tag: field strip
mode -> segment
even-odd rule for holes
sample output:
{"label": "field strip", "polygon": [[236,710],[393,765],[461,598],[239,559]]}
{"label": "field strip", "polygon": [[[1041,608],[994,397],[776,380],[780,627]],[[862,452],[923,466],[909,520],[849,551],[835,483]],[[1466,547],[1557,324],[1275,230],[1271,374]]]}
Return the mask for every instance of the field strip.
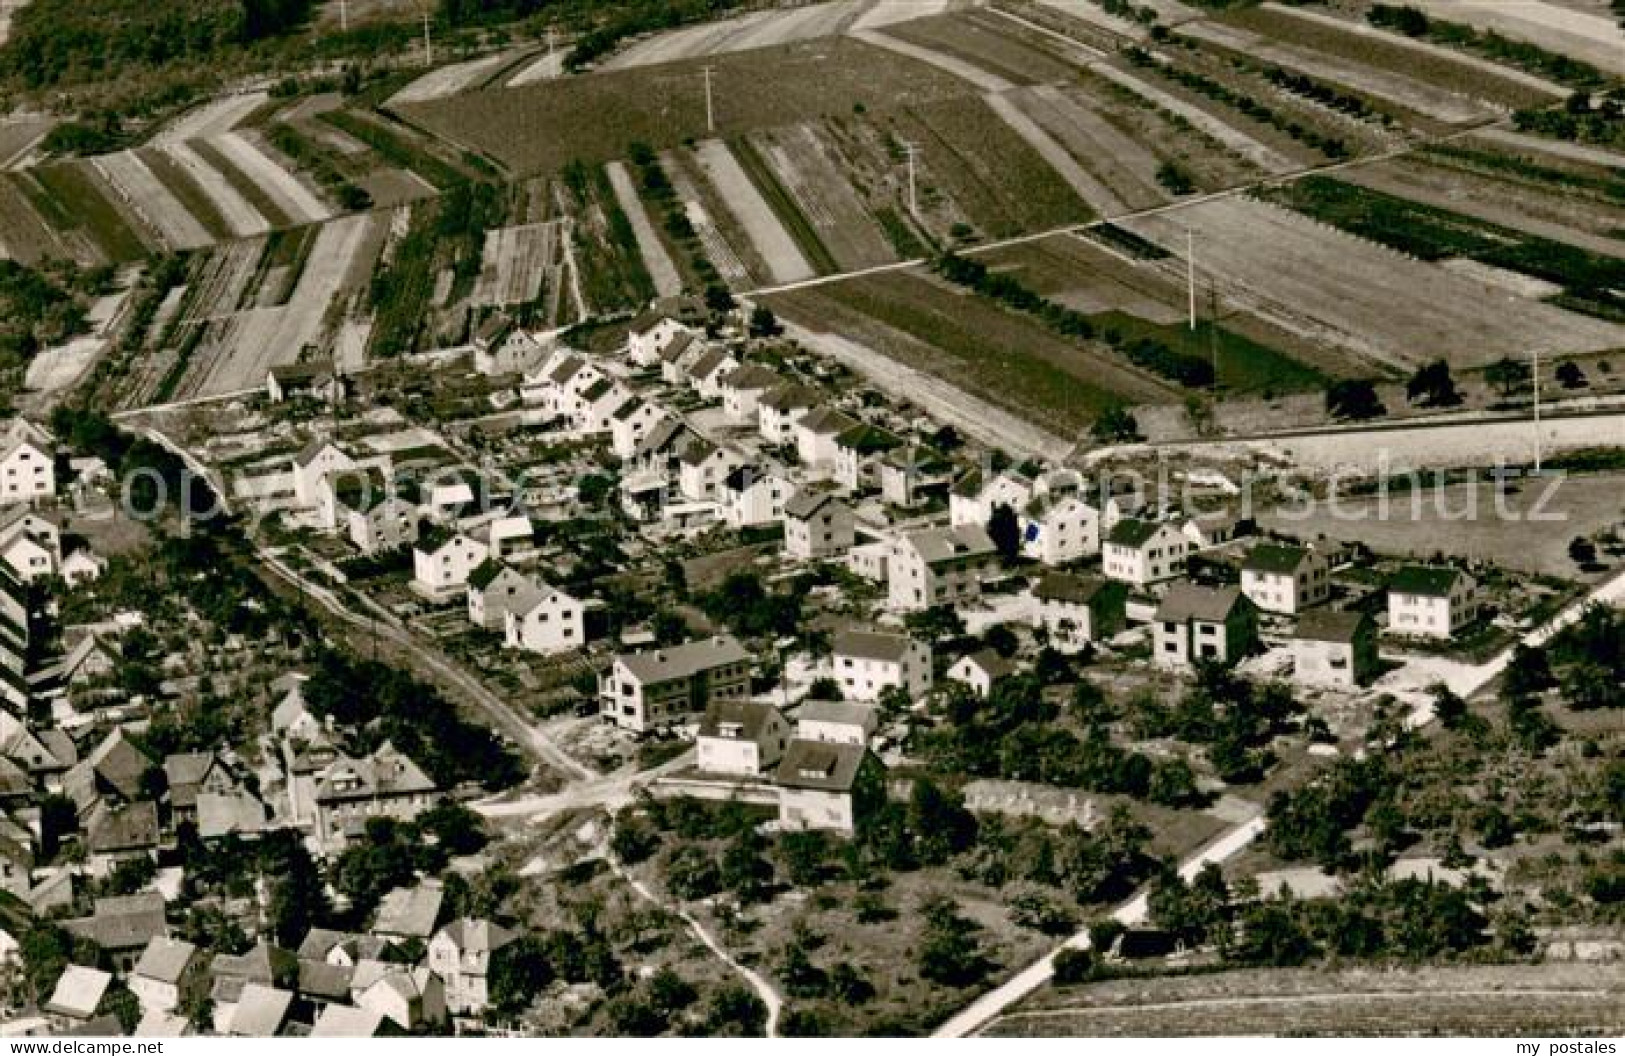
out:
{"label": "field strip", "polygon": [[1031,115],[1062,140],[1063,145],[1076,156],[1086,156],[1102,167],[1102,180],[1110,180],[1115,194],[1127,196],[1131,187],[1134,192],[1126,207],[1133,209],[1146,208],[1163,203],[1168,196],[1155,179],[1161,161],[1156,154],[1134,137],[1120,130],[1095,108],[1093,97],[1075,89],[1070,94],[1058,86],[1038,86],[1030,91],[1041,106]]}
{"label": "field strip", "polygon": [[1125,210],[1127,204],[1102,182],[1083,169],[1066,149],[1015,104],[1009,95],[994,93],[984,97],[991,110],[1019,136],[1098,214],[1107,215]]}
{"label": "field strip", "polygon": [[851,36],[865,43],[923,62],[971,84],[986,93],[996,93],[1010,90],[1016,86],[1004,78],[958,58],[898,38],[882,32],[865,30],[851,33]]}
{"label": "field strip", "polygon": [[56,124],[54,119],[43,117],[20,117],[12,119],[0,119],[0,170],[7,169],[24,162]]}
{"label": "field strip", "polygon": [[682,281],[679,273],[652,225],[643,204],[623,163],[617,161],[607,164],[606,170],[615,198],[631,224],[640,255],[658,296],[665,297],[678,295],[682,288]]}
{"label": "field strip", "polygon": [[873,5],[856,19],[849,29],[850,33],[882,29],[887,26],[916,19],[935,16],[946,12],[949,5],[948,0],[877,0]]}
{"label": "field strip", "polygon": [[730,244],[703,203],[694,182],[670,151],[660,156],[661,163],[671,181],[674,192],[683,205],[686,216],[699,238],[705,254],[730,288],[745,288],[755,281],[739,252]]}
{"label": "field strip", "polygon": [[1148,35],[1148,30],[1138,23],[1110,14],[1090,0],[1038,0],[1039,4],[1085,24],[1134,40],[1144,40]]}
{"label": "field strip", "polygon": [[315,223],[329,218],[331,212],[298,180],[274,161],[254,143],[238,132],[228,132],[210,140],[225,157],[258,186],[297,223]]}
{"label": "field strip", "polygon": [[220,172],[212,167],[186,142],[173,142],[158,148],[189,174],[213,203],[234,235],[240,237],[250,237],[270,231],[271,225],[229,182]]}
{"label": "field strip", "polygon": [[1541,346],[1560,353],[1607,350],[1625,345],[1625,327],[1539,302],[1515,298],[1490,284],[1415,259],[1312,220],[1296,212],[1245,197],[1229,197],[1123,222],[1123,226],[1158,243],[1177,256],[1157,266],[1183,275],[1183,254],[1187,230],[1195,233],[1198,268],[1215,278],[1223,295],[1312,340],[1329,342],[1397,366],[1416,364],[1441,355],[1457,365],[1478,365]]}
{"label": "field strip", "polygon": [[1430,16],[1495,31],[1589,63],[1614,74],[1625,74],[1625,31],[1611,18],[1537,0],[1416,0],[1416,5]]}
{"label": "field strip", "polygon": [[1181,33],[1241,54],[1289,68],[1356,90],[1447,124],[1459,125],[1494,117],[1495,111],[1487,104],[1394,72],[1347,62],[1333,56],[1277,42],[1252,31],[1213,22],[1195,22],[1182,27]]}
{"label": "field strip", "polygon": [[788,337],[817,354],[837,360],[895,397],[917,403],[934,417],[983,442],[1005,449],[1013,448],[1024,454],[1063,460],[1076,445],[946,381],[916,369],[839,334],[815,330],[780,317]]}
{"label": "field strip", "polygon": [[435,100],[455,95],[477,85],[506,65],[515,61],[517,53],[513,51],[505,51],[475,59],[440,67],[414,80],[386,100],[387,107]]}
{"label": "field strip", "polygon": [[1516,987],[1502,988],[1399,990],[1343,990],[1327,993],[1299,993],[1275,995],[1241,995],[1230,997],[1208,997],[1162,1002],[1060,1005],[1034,1009],[1021,1009],[1004,1013],[998,1020],[1035,1019],[1082,1014],[1106,1016],[1186,1010],[1292,1006],[1304,1003],[1329,1004],[1362,1001],[1401,1001],[1412,1002],[1442,998],[1455,999],[1551,998],[1596,999],[1612,997],[1615,992],[1604,989]]}
{"label": "field strip", "polygon": [[1279,175],[1296,170],[1302,167],[1274,149],[1214,116],[1201,108],[1141,79],[1137,76],[1104,61],[1091,64],[1089,69],[1151,102],[1181,117],[1228,148],[1242,155],[1268,172]]}
{"label": "field strip", "polygon": [[155,232],[169,248],[183,250],[197,249],[212,245],[215,240],[204,227],[131,150],[94,158],[91,165],[113,189],[125,206]]}
{"label": "field strip", "polygon": [[10,26],[14,13],[24,5],[28,0],[0,0],[0,44],[4,43],[9,34]]}
{"label": "field strip", "polygon": [[505,306],[535,301],[540,295],[544,280],[550,269],[557,236],[558,220],[536,224],[487,230],[482,250],[481,270],[471,297],[476,306]]}
{"label": "field strip", "polygon": [[747,236],[767,265],[773,282],[782,283],[798,281],[813,276],[815,270],[723,141],[713,139],[700,142],[695,149],[695,156],[701,168],[744,230]]}
{"label": "field strip", "polygon": [[545,54],[528,64],[506,82],[506,87],[514,88],[546,80],[555,79],[563,75],[565,52],[557,51],[550,54]]}
{"label": "field strip", "polygon": [[1260,8],[1282,17],[1302,20],[1337,30],[1382,41],[1395,47],[1406,48],[1428,56],[1478,70],[1486,74],[1539,91],[1558,99],[1568,97],[1569,90],[1547,79],[1464,52],[1403,35],[1378,29],[1362,22],[1357,22],[1320,12],[1293,7],[1267,0]]}
{"label": "field strip", "polygon": [[[868,0],[828,0],[824,2],[781,10],[756,11],[659,35],[636,43],[603,65],[604,69],[617,70],[756,49],[840,35],[864,16]],[[940,0],[927,0],[910,6],[936,5]]]}
{"label": "field strip", "polygon": [[733,17],[680,29],[670,33],[657,35],[633,45],[600,65],[602,69],[617,70],[676,61],[733,51],[730,42],[757,23],[769,20],[775,15],[773,11],[756,11]]}
{"label": "field strip", "polygon": [[213,138],[232,130],[251,114],[269,101],[269,94],[263,90],[217,98],[186,112],[168,124],[153,136],[149,145],[163,146],[195,139]]}
{"label": "field strip", "polygon": [[1489,140],[1514,149],[1545,154],[1555,157],[1617,169],[1625,169],[1625,153],[1616,152],[1597,147],[1529,135],[1502,128],[1485,128],[1474,133],[1477,138]]}

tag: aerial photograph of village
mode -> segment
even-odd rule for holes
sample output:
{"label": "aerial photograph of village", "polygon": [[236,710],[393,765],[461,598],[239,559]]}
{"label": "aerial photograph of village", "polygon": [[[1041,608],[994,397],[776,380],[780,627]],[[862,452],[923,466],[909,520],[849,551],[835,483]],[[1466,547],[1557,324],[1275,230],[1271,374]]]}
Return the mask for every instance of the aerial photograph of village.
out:
{"label": "aerial photograph of village", "polygon": [[[0,1043],[7,1052],[156,1053],[224,1038],[1084,1038],[1500,1039],[1499,1053],[1619,1053],[1625,1030],[1625,0],[0,0]],[[123,1038],[123,1048],[49,1048],[28,1039]]]}

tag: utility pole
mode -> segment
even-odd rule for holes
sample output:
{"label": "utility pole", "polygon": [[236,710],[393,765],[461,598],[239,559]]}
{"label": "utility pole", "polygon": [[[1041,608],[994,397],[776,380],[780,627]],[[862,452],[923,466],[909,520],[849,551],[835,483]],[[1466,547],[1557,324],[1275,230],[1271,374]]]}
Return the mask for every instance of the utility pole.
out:
{"label": "utility pole", "polygon": [[341,32],[348,32],[349,27],[348,18],[348,0],[339,0],[341,27]]}
{"label": "utility pole", "polygon": [[1209,283],[1209,345],[1213,378],[1213,385],[1216,390],[1219,385],[1219,345],[1217,334],[1219,315],[1219,302],[1215,280],[1210,274]]}
{"label": "utility pole", "polygon": [[714,108],[712,78],[714,71],[714,66],[707,65],[701,68],[704,79],[707,129],[709,134],[715,134]]}
{"label": "utility pole", "polygon": [[1540,348],[1532,349],[1533,363],[1532,375],[1534,398],[1534,408],[1533,421],[1535,436],[1535,474],[1539,477],[1542,473],[1541,405]]}
{"label": "utility pole", "polygon": [[1189,329],[1194,333],[1197,328],[1197,313],[1196,270],[1194,256],[1194,234],[1192,229],[1187,226],[1187,265]]}
{"label": "utility pole", "polygon": [[425,66],[432,66],[433,60],[431,29],[431,13],[429,7],[426,3],[422,10],[425,57]]}
{"label": "utility pole", "polygon": [[909,207],[911,215],[918,219],[917,185],[917,159],[920,147],[916,143],[904,141],[901,145],[906,155],[908,166],[908,187]]}

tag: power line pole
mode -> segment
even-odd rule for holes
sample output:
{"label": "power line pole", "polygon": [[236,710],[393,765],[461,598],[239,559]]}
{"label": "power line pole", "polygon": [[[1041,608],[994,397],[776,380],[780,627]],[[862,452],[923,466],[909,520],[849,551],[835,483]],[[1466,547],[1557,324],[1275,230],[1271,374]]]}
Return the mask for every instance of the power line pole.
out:
{"label": "power line pole", "polygon": [[917,183],[917,159],[920,148],[916,143],[904,141],[901,145],[906,155],[908,166],[908,187],[909,207],[911,215],[918,219]]}
{"label": "power line pole", "polygon": [[1533,369],[1532,374],[1534,398],[1534,411],[1533,422],[1535,434],[1535,473],[1538,477],[1542,472],[1541,405],[1540,349],[1535,347],[1532,351],[1533,359]]}
{"label": "power line pole", "polygon": [[422,10],[425,57],[425,66],[432,66],[433,60],[431,28],[431,13],[429,8],[426,4]]}
{"label": "power line pole", "polygon": [[348,32],[349,27],[348,18],[348,0],[339,0],[341,27],[341,32]]}
{"label": "power line pole", "polygon": [[1209,342],[1214,388],[1217,389],[1219,385],[1219,344],[1217,335],[1219,316],[1219,302],[1216,285],[1216,280],[1210,274],[1209,281]]}
{"label": "power line pole", "polygon": [[715,67],[708,65],[701,68],[704,79],[707,129],[709,134],[715,134],[714,108],[712,78]]}
{"label": "power line pole", "polygon": [[1194,234],[1192,229],[1187,226],[1187,268],[1189,329],[1194,333],[1197,328],[1197,315],[1196,270],[1194,256]]}

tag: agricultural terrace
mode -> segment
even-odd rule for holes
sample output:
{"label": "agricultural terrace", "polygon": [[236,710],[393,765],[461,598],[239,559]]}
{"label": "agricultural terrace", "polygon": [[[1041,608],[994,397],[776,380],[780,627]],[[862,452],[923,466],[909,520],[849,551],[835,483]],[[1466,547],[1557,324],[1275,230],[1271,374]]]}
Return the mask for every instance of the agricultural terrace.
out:
{"label": "agricultural terrace", "polygon": [[1008,311],[918,271],[879,274],[766,297],[766,303],[783,317],[810,330],[834,332],[912,368],[946,380],[1058,435],[1074,435],[1086,429],[1107,407],[1123,404],[1177,400],[1175,388],[1114,358],[1110,353],[1060,337],[1033,319]]}

